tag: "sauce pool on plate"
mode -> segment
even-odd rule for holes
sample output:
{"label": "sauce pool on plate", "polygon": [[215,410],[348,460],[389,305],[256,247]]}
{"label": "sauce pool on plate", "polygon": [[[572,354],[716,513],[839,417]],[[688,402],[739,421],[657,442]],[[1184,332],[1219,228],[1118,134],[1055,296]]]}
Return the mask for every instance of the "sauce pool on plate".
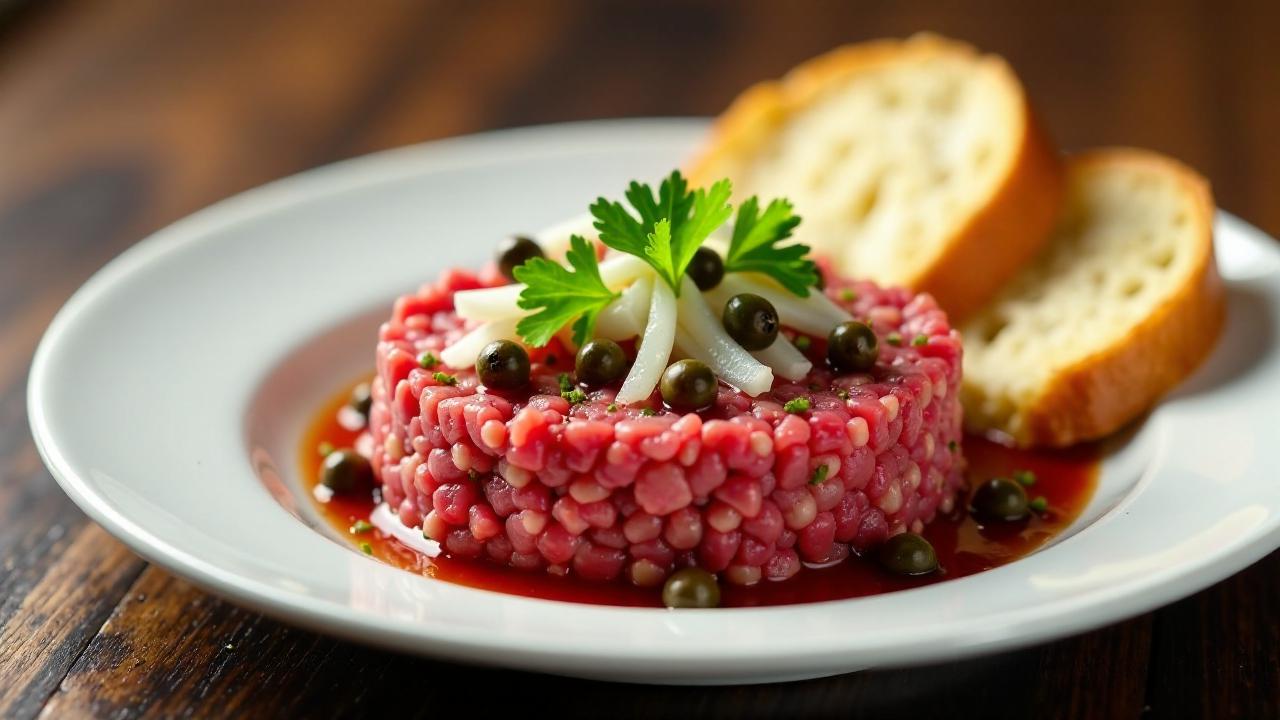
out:
{"label": "sauce pool on plate", "polygon": [[[921,577],[900,577],[881,568],[872,558],[855,556],[827,568],[807,567],[794,577],[782,582],[763,581],[747,587],[721,583],[721,607],[767,606],[846,599],[917,587],[975,574],[1016,560],[1045,545],[1075,520],[1091,498],[1096,484],[1098,460],[1095,447],[1088,446],[1062,451],[1028,451],[1009,448],[972,435],[964,440],[969,493],[992,477],[1034,479],[1025,492],[1037,509],[1026,520],[1010,523],[978,523],[961,502],[953,513],[936,518],[921,533],[935,548],[940,571]],[[344,494],[326,492],[319,482],[324,450],[352,447],[363,430],[352,421],[358,416],[348,405],[354,385],[337,394],[321,408],[302,437],[299,462],[303,480],[325,521],[358,549],[386,563],[439,580],[515,595],[595,604],[662,607],[661,588],[642,588],[619,582],[594,582],[575,577],[523,571],[480,560],[425,556],[367,524],[376,504],[372,493]]]}

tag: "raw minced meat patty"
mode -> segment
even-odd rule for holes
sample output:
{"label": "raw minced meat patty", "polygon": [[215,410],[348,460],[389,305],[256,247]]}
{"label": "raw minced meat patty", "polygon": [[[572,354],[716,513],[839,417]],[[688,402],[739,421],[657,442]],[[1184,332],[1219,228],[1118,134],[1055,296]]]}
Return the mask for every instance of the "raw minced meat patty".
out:
{"label": "raw minced meat patty", "polygon": [[[807,352],[816,367],[802,383],[777,379],[771,391],[753,399],[722,384],[715,405],[705,412],[682,414],[665,409],[657,392],[645,403],[612,407],[615,388],[588,392],[586,401],[572,405],[560,396],[560,374],[572,370],[573,356],[556,343],[534,352],[531,386],[518,393],[499,393],[480,387],[474,371],[420,366],[421,353],[439,352],[471,327],[453,312],[454,292],[495,284],[497,275],[449,271],[436,282],[397,300],[392,318],[380,327],[370,424],[372,460],[385,500],[406,526],[419,527],[453,556],[483,558],[520,568],[649,586],[660,584],[673,569],[695,564],[738,584],[790,578],[806,564],[832,563],[906,530],[918,532],[940,512],[949,512],[962,481],[959,337],[930,296],[829,277],[826,294],[874,328],[880,343],[879,359],[871,373],[837,375],[825,367],[825,338],[811,338]],[[783,405],[799,396],[809,399],[808,409],[788,413]]]}

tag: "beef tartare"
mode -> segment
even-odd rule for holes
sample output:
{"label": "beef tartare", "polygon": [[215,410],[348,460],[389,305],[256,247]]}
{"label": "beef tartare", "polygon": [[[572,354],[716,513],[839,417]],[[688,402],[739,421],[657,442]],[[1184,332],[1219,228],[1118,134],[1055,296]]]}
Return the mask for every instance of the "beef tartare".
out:
{"label": "beef tartare", "polygon": [[738,584],[787,580],[805,567],[841,562],[852,552],[896,553],[902,573],[931,572],[932,550],[917,534],[938,514],[951,511],[962,482],[959,337],[931,297],[821,274],[803,246],[783,243],[798,220],[784,200],[760,209],[754,198],[742,204],[732,225],[727,182],[691,192],[676,172],[654,193],[634,182],[626,195],[631,207],[601,200],[591,207],[597,238],[573,235],[562,264],[550,244],[520,238],[507,243],[494,266],[477,273],[456,269],[396,302],[392,316],[379,330],[365,447],[382,498],[403,523],[439,543],[443,552],[534,571],[666,588],[676,604],[709,605],[700,577]]}

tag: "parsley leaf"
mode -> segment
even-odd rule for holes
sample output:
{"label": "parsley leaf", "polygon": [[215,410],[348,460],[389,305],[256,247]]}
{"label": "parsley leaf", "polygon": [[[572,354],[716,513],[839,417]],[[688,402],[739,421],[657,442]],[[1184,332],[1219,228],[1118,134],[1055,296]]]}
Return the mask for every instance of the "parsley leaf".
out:
{"label": "parsley leaf", "polygon": [[516,331],[530,346],[539,347],[546,345],[561,328],[572,321],[574,342],[580,345],[589,339],[599,312],[619,295],[606,287],[601,277],[595,251],[583,237],[575,235],[570,238],[570,249],[565,256],[573,270],[545,258],[532,258],[514,270],[516,280],[528,285],[520,294],[517,304],[521,309],[538,311],[521,319],[517,325]]}
{"label": "parsley leaf", "polygon": [[700,189],[690,192],[686,181],[677,170],[660,183],[656,197],[650,186],[633,181],[624,194],[635,213],[620,204],[599,197],[590,209],[602,242],[608,247],[639,257],[648,262],[678,296],[685,270],[696,251],[710,234],[728,220],[733,213],[729,201],[732,186],[726,179],[716,183],[709,189]]}
{"label": "parsley leaf", "polygon": [[761,214],[757,197],[751,197],[740,205],[731,241],[724,264],[726,272],[758,272],[771,277],[789,291],[801,297],[807,297],[810,290],[819,280],[816,265],[807,258],[811,248],[802,244],[778,246],[779,242],[789,237],[801,219],[794,214],[791,203],[784,199],[772,200]]}

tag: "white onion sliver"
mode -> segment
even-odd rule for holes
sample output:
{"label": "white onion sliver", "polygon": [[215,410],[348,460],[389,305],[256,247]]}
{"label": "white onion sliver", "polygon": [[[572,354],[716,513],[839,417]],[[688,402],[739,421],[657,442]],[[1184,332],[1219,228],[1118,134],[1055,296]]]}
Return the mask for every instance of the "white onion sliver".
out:
{"label": "white onion sliver", "polygon": [[535,234],[534,238],[541,247],[548,258],[563,260],[569,248],[571,236],[577,234],[590,241],[598,239],[600,233],[593,227],[594,218],[587,212],[569,219],[555,224],[542,230]]}
{"label": "white onion sliver", "polygon": [[729,336],[719,319],[713,313],[691,279],[687,275],[682,278],[681,296],[678,301],[678,323],[696,345],[683,348],[707,364],[717,376],[750,396],[758,395],[772,388],[773,374],[771,369],[757,360]]}
{"label": "white onion sliver", "polygon": [[714,303],[721,306],[732,296],[742,293],[753,293],[761,296],[773,304],[779,315],[782,324],[805,333],[821,337],[827,336],[835,325],[851,320],[852,316],[829,299],[820,291],[813,291],[805,299],[795,295],[768,279],[750,274],[732,273],[727,275],[717,287],[707,293]]}
{"label": "white onion sliver", "polygon": [[455,369],[461,369],[473,366],[481,350],[491,342],[502,339],[517,340],[516,329],[518,318],[507,318],[483,324],[468,333],[440,353],[440,359],[448,366]]}
{"label": "white onion sliver", "polygon": [[624,290],[619,298],[606,307],[597,317],[594,336],[615,340],[624,340],[636,337],[644,330],[648,314],[652,289],[653,277],[641,277]]}
{"label": "white onion sliver", "polygon": [[753,357],[773,369],[776,374],[788,380],[799,381],[808,375],[812,368],[812,363],[790,342],[780,334],[775,341],[767,348],[752,353]]}
{"label": "white onion sliver", "polygon": [[[517,304],[519,296],[526,286],[521,282],[497,287],[462,291],[454,293],[454,303],[457,314],[462,318],[477,321],[488,321],[527,315],[533,311],[521,309]],[[650,265],[635,256],[619,254],[608,257],[599,263],[601,277],[606,286],[614,290],[627,286],[636,279],[652,273]]]}
{"label": "white onion sliver", "polygon": [[638,347],[635,361],[616,397],[617,402],[625,404],[644,400],[651,395],[667,365],[674,342],[677,323],[677,305],[675,296],[665,282],[654,281],[651,295],[648,319]]}

